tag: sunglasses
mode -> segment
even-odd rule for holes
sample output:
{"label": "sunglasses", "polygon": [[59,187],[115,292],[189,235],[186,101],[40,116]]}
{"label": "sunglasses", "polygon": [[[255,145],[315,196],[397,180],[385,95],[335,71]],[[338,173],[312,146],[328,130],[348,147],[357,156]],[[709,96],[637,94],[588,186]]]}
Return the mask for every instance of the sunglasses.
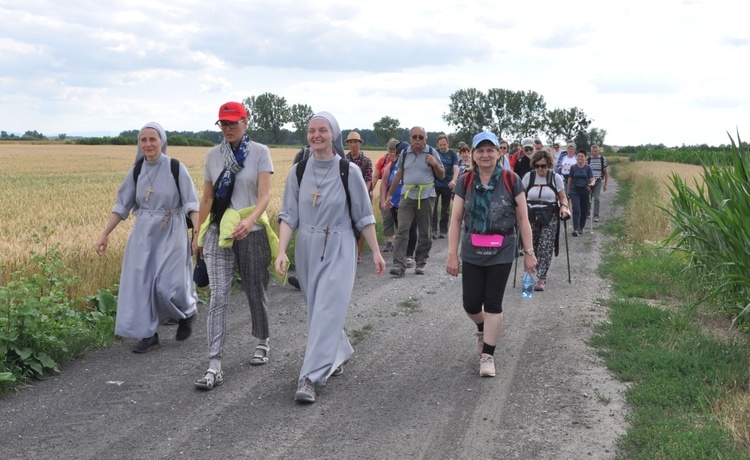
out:
{"label": "sunglasses", "polygon": [[500,149],[502,150],[506,150],[509,148],[506,146],[501,146]]}
{"label": "sunglasses", "polygon": [[523,150],[526,152],[530,152],[534,150],[532,147],[525,147]]}
{"label": "sunglasses", "polygon": [[411,139],[416,140],[424,140],[425,138],[425,136],[421,135],[413,135],[412,134]]}
{"label": "sunglasses", "polygon": [[536,169],[538,169],[543,168],[541,169],[547,168],[548,165],[546,163],[544,164],[536,164],[532,166]]}

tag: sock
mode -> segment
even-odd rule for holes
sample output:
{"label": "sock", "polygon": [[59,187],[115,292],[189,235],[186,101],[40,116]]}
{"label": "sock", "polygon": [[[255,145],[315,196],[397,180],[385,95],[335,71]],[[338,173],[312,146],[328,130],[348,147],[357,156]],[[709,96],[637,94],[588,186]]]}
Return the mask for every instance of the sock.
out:
{"label": "sock", "polygon": [[488,345],[485,341],[483,344],[482,354],[494,355],[494,353],[496,346],[492,346]]}
{"label": "sock", "polygon": [[484,331],[484,322],[482,322],[477,324],[476,325],[479,333]]}

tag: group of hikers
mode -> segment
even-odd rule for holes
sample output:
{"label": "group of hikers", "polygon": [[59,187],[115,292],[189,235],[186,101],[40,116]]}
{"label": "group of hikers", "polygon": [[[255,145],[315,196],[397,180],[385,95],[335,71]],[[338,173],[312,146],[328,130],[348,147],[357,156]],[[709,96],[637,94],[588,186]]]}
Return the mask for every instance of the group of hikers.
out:
{"label": "group of hikers", "polygon": [[[185,165],[166,156],[167,135],[159,123],[147,123],[139,132],[136,158],[118,190],[116,202],[95,249],[100,256],[106,252],[110,232],[131,213],[137,217],[123,255],[115,334],[139,339],[131,351],[143,354],[159,346],[158,325],[171,320],[177,322],[176,341],[189,339],[197,312],[193,254],[206,271],[211,293],[207,319],[208,369],[194,381],[196,387],[208,391],[224,383],[222,364],[230,289],[237,270],[251,311],[252,332],[257,341],[250,365],[268,364],[271,350],[267,292],[271,274],[299,288],[307,305],[307,344],[294,398],[303,404],[316,401],[316,387],[325,385],[329,377],[341,375],[353,351],[344,329],[358,262],[362,259],[364,243],[369,244],[377,276],[384,273],[387,267],[377,240],[372,192],[378,189],[385,241],[383,253],[393,253],[390,274],[399,279],[413,266],[416,275],[424,275],[433,239],[448,238],[447,274],[462,277],[464,310],[476,326],[481,377],[495,376],[494,353],[503,323],[503,295],[513,261],[523,255],[524,270],[537,275],[535,289],[543,292],[553,251],[557,250],[558,220],[567,221],[573,206],[574,236],[584,232],[589,192],[594,196],[594,221],[599,220],[598,190],[607,190],[607,164],[596,148],[589,159],[581,149],[573,165],[569,158],[576,153],[573,143],[555,159],[557,143],[551,152],[526,138],[511,156],[507,143],[488,131],[475,135],[470,146],[461,142],[457,154],[444,134],[437,138],[437,150],[429,145],[424,127],[411,128],[409,142],[388,141],[388,152],[374,164],[361,150],[362,138],[353,130],[344,142],[336,117],[327,112],[318,112],[308,121],[307,146],[299,151],[286,178],[276,235],[267,214],[274,168],[269,148],[248,138],[248,112],[240,102],[227,102],[219,108],[217,123],[224,141],[206,152],[203,194],[199,197]],[[288,275],[287,249],[295,233],[295,276]]]}

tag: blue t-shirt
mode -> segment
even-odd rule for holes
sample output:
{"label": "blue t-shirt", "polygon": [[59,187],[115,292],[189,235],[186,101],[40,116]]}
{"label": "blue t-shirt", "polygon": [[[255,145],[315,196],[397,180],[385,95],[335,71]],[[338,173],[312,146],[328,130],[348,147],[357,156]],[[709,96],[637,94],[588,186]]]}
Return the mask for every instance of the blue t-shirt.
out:
{"label": "blue t-shirt", "polygon": [[582,168],[577,165],[573,165],[570,170],[570,177],[572,180],[572,191],[579,193],[587,192],[589,184],[594,177],[593,171],[589,165],[584,165]]}
{"label": "blue t-shirt", "polygon": [[448,188],[448,184],[453,180],[453,168],[460,164],[460,159],[457,153],[450,149],[444,153],[437,151],[443,164],[445,171],[445,177],[439,180],[435,178],[435,186],[441,188]]}

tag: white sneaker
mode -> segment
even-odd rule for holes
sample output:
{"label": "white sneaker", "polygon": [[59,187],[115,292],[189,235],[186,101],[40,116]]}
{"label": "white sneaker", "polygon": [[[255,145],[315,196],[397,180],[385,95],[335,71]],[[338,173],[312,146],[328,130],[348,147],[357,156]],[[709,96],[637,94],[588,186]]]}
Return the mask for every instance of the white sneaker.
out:
{"label": "white sneaker", "polygon": [[494,356],[486,354],[482,354],[480,361],[480,371],[479,373],[481,377],[495,377],[496,373],[494,362]]}

